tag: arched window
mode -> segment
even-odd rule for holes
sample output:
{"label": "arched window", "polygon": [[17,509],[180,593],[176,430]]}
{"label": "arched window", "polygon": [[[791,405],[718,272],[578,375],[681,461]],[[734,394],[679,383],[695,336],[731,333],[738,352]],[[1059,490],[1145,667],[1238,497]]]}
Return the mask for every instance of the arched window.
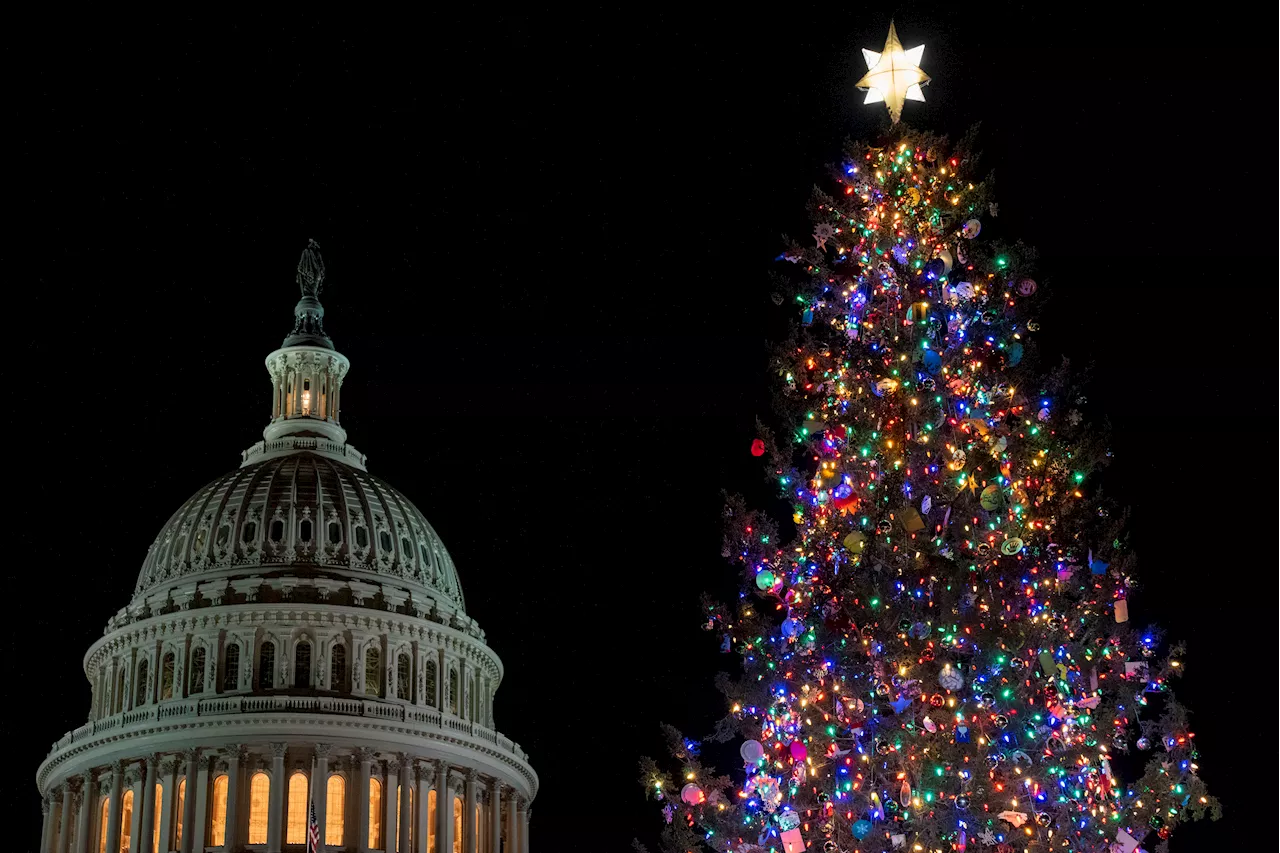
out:
{"label": "arched window", "polygon": [[138,663],[135,687],[135,707],[141,706],[146,703],[147,695],[148,661],[144,658]]}
{"label": "arched window", "polygon": [[[216,846],[225,845],[227,813],[228,777],[225,773],[215,778],[213,787],[209,845]],[[153,849],[158,851],[158,847]]]}
{"label": "arched window", "polygon": [[459,710],[459,675],[457,669],[451,666],[449,672],[449,703],[451,713],[457,715]]}
{"label": "arched window", "polygon": [[287,794],[288,798],[285,843],[290,844],[306,844],[307,824],[307,794],[308,780],[306,774],[300,771],[296,771],[290,776]]}
{"label": "arched window", "polygon": [[103,797],[101,803],[98,828],[99,836],[99,853],[106,853],[107,833],[107,827],[109,811],[109,797]]}
{"label": "arched window", "polygon": [[225,550],[230,538],[230,525],[225,523],[218,528],[215,538],[215,546],[220,551]]}
{"label": "arched window", "polygon": [[370,778],[369,787],[369,826],[368,847],[372,849],[382,849],[382,826],[383,820],[382,797],[382,786],[379,780]]}
{"label": "arched window", "polygon": [[275,644],[271,641],[263,641],[260,651],[258,681],[258,690],[265,690],[270,689],[274,686],[275,650]]}
{"label": "arched window", "polygon": [[168,652],[163,656],[162,661],[161,683],[160,687],[161,691],[160,699],[165,700],[172,699],[174,691],[174,682],[175,656],[173,652]]}
{"label": "arched window", "polygon": [[412,561],[414,552],[410,540],[406,537],[402,537],[401,542],[401,559],[406,562]]}
{"label": "arched window", "polygon": [[174,844],[176,848],[181,849],[183,829],[183,821],[185,809],[185,778],[181,778],[178,783],[177,794],[175,802],[175,821]]}
{"label": "arched window", "polygon": [[198,694],[203,692],[206,662],[206,650],[202,645],[193,650],[190,661],[189,694]]}
{"label": "arched window", "polygon": [[425,695],[423,698],[427,705],[434,707],[437,706],[437,665],[435,660],[426,660],[425,667],[424,690]]}
{"label": "arched window", "polygon": [[462,799],[458,797],[454,797],[453,802],[453,834],[452,832],[453,843],[452,848],[454,853],[462,853],[463,827],[463,820],[464,808]]}
{"label": "arched window", "polygon": [[234,691],[238,689],[240,662],[240,648],[238,644],[227,644],[225,651],[225,661],[222,691]]}
{"label": "arched window", "polygon": [[381,550],[386,554],[389,555],[393,547],[391,534],[386,530],[379,530],[379,542]]}
{"label": "arched window", "polygon": [[397,697],[404,700],[411,700],[411,662],[408,653],[401,652],[398,657],[397,664]]}
{"label": "arched window", "polygon": [[112,699],[113,707],[112,714],[123,712],[126,677],[126,674],[122,666],[117,673],[116,686]]}
{"label": "arched window", "polygon": [[160,840],[161,817],[163,813],[163,787],[159,782],[155,786],[155,793],[154,818],[152,830],[153,836],[152,851],[160,852]]}
{"label": "arched window", "polygon": [[250,783],[249,799],[248,844],[265,844],[267,839],[268,818],[271,780],[265,772],[259,771],[252,776]]}
{"label": "arched window", "polygon": [[343,692],[348,692],[347,681],[347,672],[346,649],[344,644],[336,643],[331,647],[330,678],[330,689]]}
{"label": "arched window", "polygon": [[366,650],[365,659],[365,694],[379,696],[381,667],[380,660],[380,650],[374,646]]}
{"label": "arched window", "polygon": [[341,775],[331,774],[328,779],[326,795],[326,812],[325,845],[342,846],[344,834],[345,780]]}
{"label": "arched window", "polygon": [[428,819],[427,817],[428,836],[427,849],[434,852],[437,848],[436,839],[437,817],[437,792],[434,788],[428,792]]}
{"label": "arched window", "polygon": [[134,791],[130,789],[124,792],[121,802],[121,827],[119,847],[120,853],[129,853],[131,847],[134,800]]}
{"label": "arched window", "polygon": [[312,647],[309,641],[304,640],[296,643],[295,648],[294,675],[294,687],[299,688],[310,688],[311,664],[311,651]]}

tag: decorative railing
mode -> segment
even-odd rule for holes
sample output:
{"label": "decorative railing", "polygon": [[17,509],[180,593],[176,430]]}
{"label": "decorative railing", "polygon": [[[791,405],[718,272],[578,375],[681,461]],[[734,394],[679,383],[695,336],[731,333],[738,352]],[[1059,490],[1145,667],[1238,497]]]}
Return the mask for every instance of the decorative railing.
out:
{"label": "decorative railing", "polygon": [[57,752],[76,743],[105,733],[174,718],[207,717],[242,714],[285,712],[302,712],[372,718],[410,723],[437,728],[487,742],[523,761],[527,761],[527,755],[516,743],[498,732],[476,723],[451,716],[436,709],[371,699],[359,699],[328,696],[297,696],[283,695],[251,696],[237,695],[195,699],[171,700],[87,723],[66,734],[54,744],[51,753]]}
{"label": "decorative railing", "polygon": [[277,439],[260,441],[242,452],[242,463],[247,464],[258,457],[278,452],[288,452],[302,450],[308,450],[335,455],[350,460],[362,468],[366,463],[366,456],[350,445],[323,438],[295,436],[283,436]]}

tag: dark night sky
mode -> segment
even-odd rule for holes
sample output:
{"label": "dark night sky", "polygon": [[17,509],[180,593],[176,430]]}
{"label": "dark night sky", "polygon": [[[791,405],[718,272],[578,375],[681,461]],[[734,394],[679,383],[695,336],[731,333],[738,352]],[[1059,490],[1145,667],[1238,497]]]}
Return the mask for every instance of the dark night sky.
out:
{"label": "dark night sky", "polygon": [[[784,231],[804,236],[803,203],[846,137],[873,134],[884,108],[860,105],[861,47],[881,48],[890,11],[829,4],[712,19],[649,10],[353,20],[349,17],[43,20],[10,31],[8,105],[10,486],[7,576],[11,656],[5,742],[16,745],[13,803],[33,850],[40,826],[33,772],[53,741],[85,720],[90,696],[81,655],[130,595],[148,545],[171,512],[261,436],[270,392],[262,361],[290,329],[296,259],[308,236],[320,241],[328,268],[327,329],[354,366],[344,392],[344,424],[371,467],[416,502],[452,551],[473,613],[507,668],[497,699],[498,727],[525,746],[542,779],[532,831],[536,850],[616,850],[656,834],[660,814],[636,782],[638,755],[660,754],[659,721],[703,733],[723,707],[710,679],[726,663],[698,627],[698,592],[722,588],[731,571],[719,558],[720,488],[770,499],[748,447],[756,415],[767,415],[766,339],[781,327],[766,278]],[[1197,712],[1205,776],[1227,804],[1226,820],[1180,833],[1175,852],[1243,842],[1253,788],[1239,746],[1270,729],[1271,708],[1255,720],[1250,677],[1270,671],[1268,651],[1239,647],[1274,618],[1248,614],[1221,575],[1256,560],[1259,577],[1273,577],[1274,449],[1254,453],[1245,436],[1274,436],[1275,230],[1275,60],[1220,3],[1175,21],[1170,10],[1115,20],[1066,4],[983,4],[975,11],[898,11],[903,44],[926,43],[927,103],[906,106],[910,124],[955,135],[981,121],[986,165],[998,172],[999,234],[1037,244],[1055,308],[1045,320],[1049,348],[1095,366],[1091,413],[1112,418],[1118,462],[1109,481],[1132,504],[1147,588],[1131,609],[1192,643],[1183,693]],[[1229,55],[1231,74],[1204,73]]]}

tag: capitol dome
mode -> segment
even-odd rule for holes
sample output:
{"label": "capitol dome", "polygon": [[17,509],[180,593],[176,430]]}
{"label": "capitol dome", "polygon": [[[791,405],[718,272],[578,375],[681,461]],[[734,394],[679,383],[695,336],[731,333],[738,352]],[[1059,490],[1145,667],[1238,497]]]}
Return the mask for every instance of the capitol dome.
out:
{"label": "capitol dome", "polygon": [[494,728],[493,703],[504,669],[478,625],[467,615],[457,569],[436,532],[407,497],[370,473],[340,424],[342,387],[350,366],[324,332],[320,295],[325,267],[313,242],[298,265],[299,299],[293,331],[265,361],[271,379],[270,420],[260,441],[242,453],[239,467],[204,486],[167,520],[144,558],[131,601],[113,616],[83,662],[93,693],[88,723],[61,737],[36,772],[45,810],[41,853],[282,853],[306,850],[312,810],[319,850],[367,853],[528,853],[529,806],[539,782],[522,749]]}

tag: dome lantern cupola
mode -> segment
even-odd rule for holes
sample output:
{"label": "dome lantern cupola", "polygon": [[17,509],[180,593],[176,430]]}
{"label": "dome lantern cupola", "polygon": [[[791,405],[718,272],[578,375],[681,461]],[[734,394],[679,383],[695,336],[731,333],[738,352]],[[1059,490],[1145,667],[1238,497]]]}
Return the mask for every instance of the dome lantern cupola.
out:
{"label": "dome lantern cupola", "polygon": [[341,386],[350,366],[349,360],[336,350],[323,328],[324,310],[319,298],[325,277],[325,268],[317,243],[310,239],[298,263],[296,280],[301,290],[301,297],[295,307],[295,325],[280,347],[266,357],[266,365],[272,384],[271,420],[263,433],[264,440],[243,453],[243,466],[304,449],[364,467],[364,457],[346,443],[346,432],[340,425]]}

